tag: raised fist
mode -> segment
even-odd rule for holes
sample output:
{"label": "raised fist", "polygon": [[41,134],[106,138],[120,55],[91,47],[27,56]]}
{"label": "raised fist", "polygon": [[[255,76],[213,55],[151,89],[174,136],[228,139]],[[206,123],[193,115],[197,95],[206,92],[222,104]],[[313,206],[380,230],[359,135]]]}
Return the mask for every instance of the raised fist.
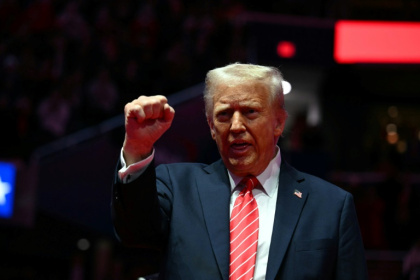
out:
{"label": "raised fist", "polygon": [[124,111],[125,113],[125,127],[126,133],[123,148],[124,157],[126,161],[127,165],[137,162],[145,158],[151,154],[154,144],[171,125],[174,117],[175,111],[167,102],[166,97],[159,95],[155,96],[141,96],[133,101],[125,105]]}

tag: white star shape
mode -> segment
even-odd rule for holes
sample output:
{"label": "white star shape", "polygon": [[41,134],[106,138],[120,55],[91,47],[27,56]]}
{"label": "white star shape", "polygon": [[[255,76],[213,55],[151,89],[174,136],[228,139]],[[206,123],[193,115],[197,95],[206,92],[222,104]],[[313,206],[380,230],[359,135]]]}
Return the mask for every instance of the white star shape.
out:
{"label": "white star shape", "polygon": [[6,195],[11,192],[11,188],[9,183],[5,182],[2,181],[1,176],[0,179],[0,205],[4,205],[6,202]]}

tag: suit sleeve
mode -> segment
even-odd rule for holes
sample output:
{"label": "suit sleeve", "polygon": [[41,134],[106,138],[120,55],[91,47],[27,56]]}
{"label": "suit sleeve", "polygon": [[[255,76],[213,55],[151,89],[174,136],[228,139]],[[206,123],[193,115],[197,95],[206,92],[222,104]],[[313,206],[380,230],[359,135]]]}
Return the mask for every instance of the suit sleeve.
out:
{"label": "suit sleeve", "polygon": [[347,194],[344,203],[340,219],[339,234],[338,255],[336,271],[336,280],[361,280],[368,279],[364,248],[361,236],[354,204],[352,194]]}
{"label": "suit sleeve", "polygon": [[156,174],[153,161],[142,175],[137,179],[132,182],[127,184],[123,184],[119,181],[117,173],[116,173],[113,185],[113,192],[111,205],[113,222],[115,231],[118,238],[124,245],[133,247],[151,248],[161,250],[164,243],[164,223],[165,217],[163,217],[160,209],[156,185]]}

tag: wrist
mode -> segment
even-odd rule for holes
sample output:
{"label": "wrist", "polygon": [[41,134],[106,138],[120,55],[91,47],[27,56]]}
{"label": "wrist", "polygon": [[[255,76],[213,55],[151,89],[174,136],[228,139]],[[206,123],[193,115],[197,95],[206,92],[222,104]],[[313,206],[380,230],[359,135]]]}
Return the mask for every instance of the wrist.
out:
{"label": "wrist", "polygon": [[144,143],[141,143],[141,141],[130,141],[126,139],[125,140],[123,144],[123,155],[126,162],[127,166],[145,159],[151,155],[153,150],[153,146],[144,146]]}

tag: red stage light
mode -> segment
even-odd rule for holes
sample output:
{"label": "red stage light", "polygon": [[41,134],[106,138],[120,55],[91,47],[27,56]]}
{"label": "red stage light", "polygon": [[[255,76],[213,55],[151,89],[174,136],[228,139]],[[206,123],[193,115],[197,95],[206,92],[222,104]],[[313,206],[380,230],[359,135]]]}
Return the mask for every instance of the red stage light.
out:
{"label": "red stage light", "polygon": [[373,21],[351,21],[344,20],[336,22],[335,29],[334,56],[337,63],[420,63],[420,23],[410,22],[395,22]]}
{"label": "red stage light", "polygon": [[295,56],[296,50],[295,44],[289,41],[282,41],[278,43],[277,48],[277,55],[283,58],[291,58]]}

